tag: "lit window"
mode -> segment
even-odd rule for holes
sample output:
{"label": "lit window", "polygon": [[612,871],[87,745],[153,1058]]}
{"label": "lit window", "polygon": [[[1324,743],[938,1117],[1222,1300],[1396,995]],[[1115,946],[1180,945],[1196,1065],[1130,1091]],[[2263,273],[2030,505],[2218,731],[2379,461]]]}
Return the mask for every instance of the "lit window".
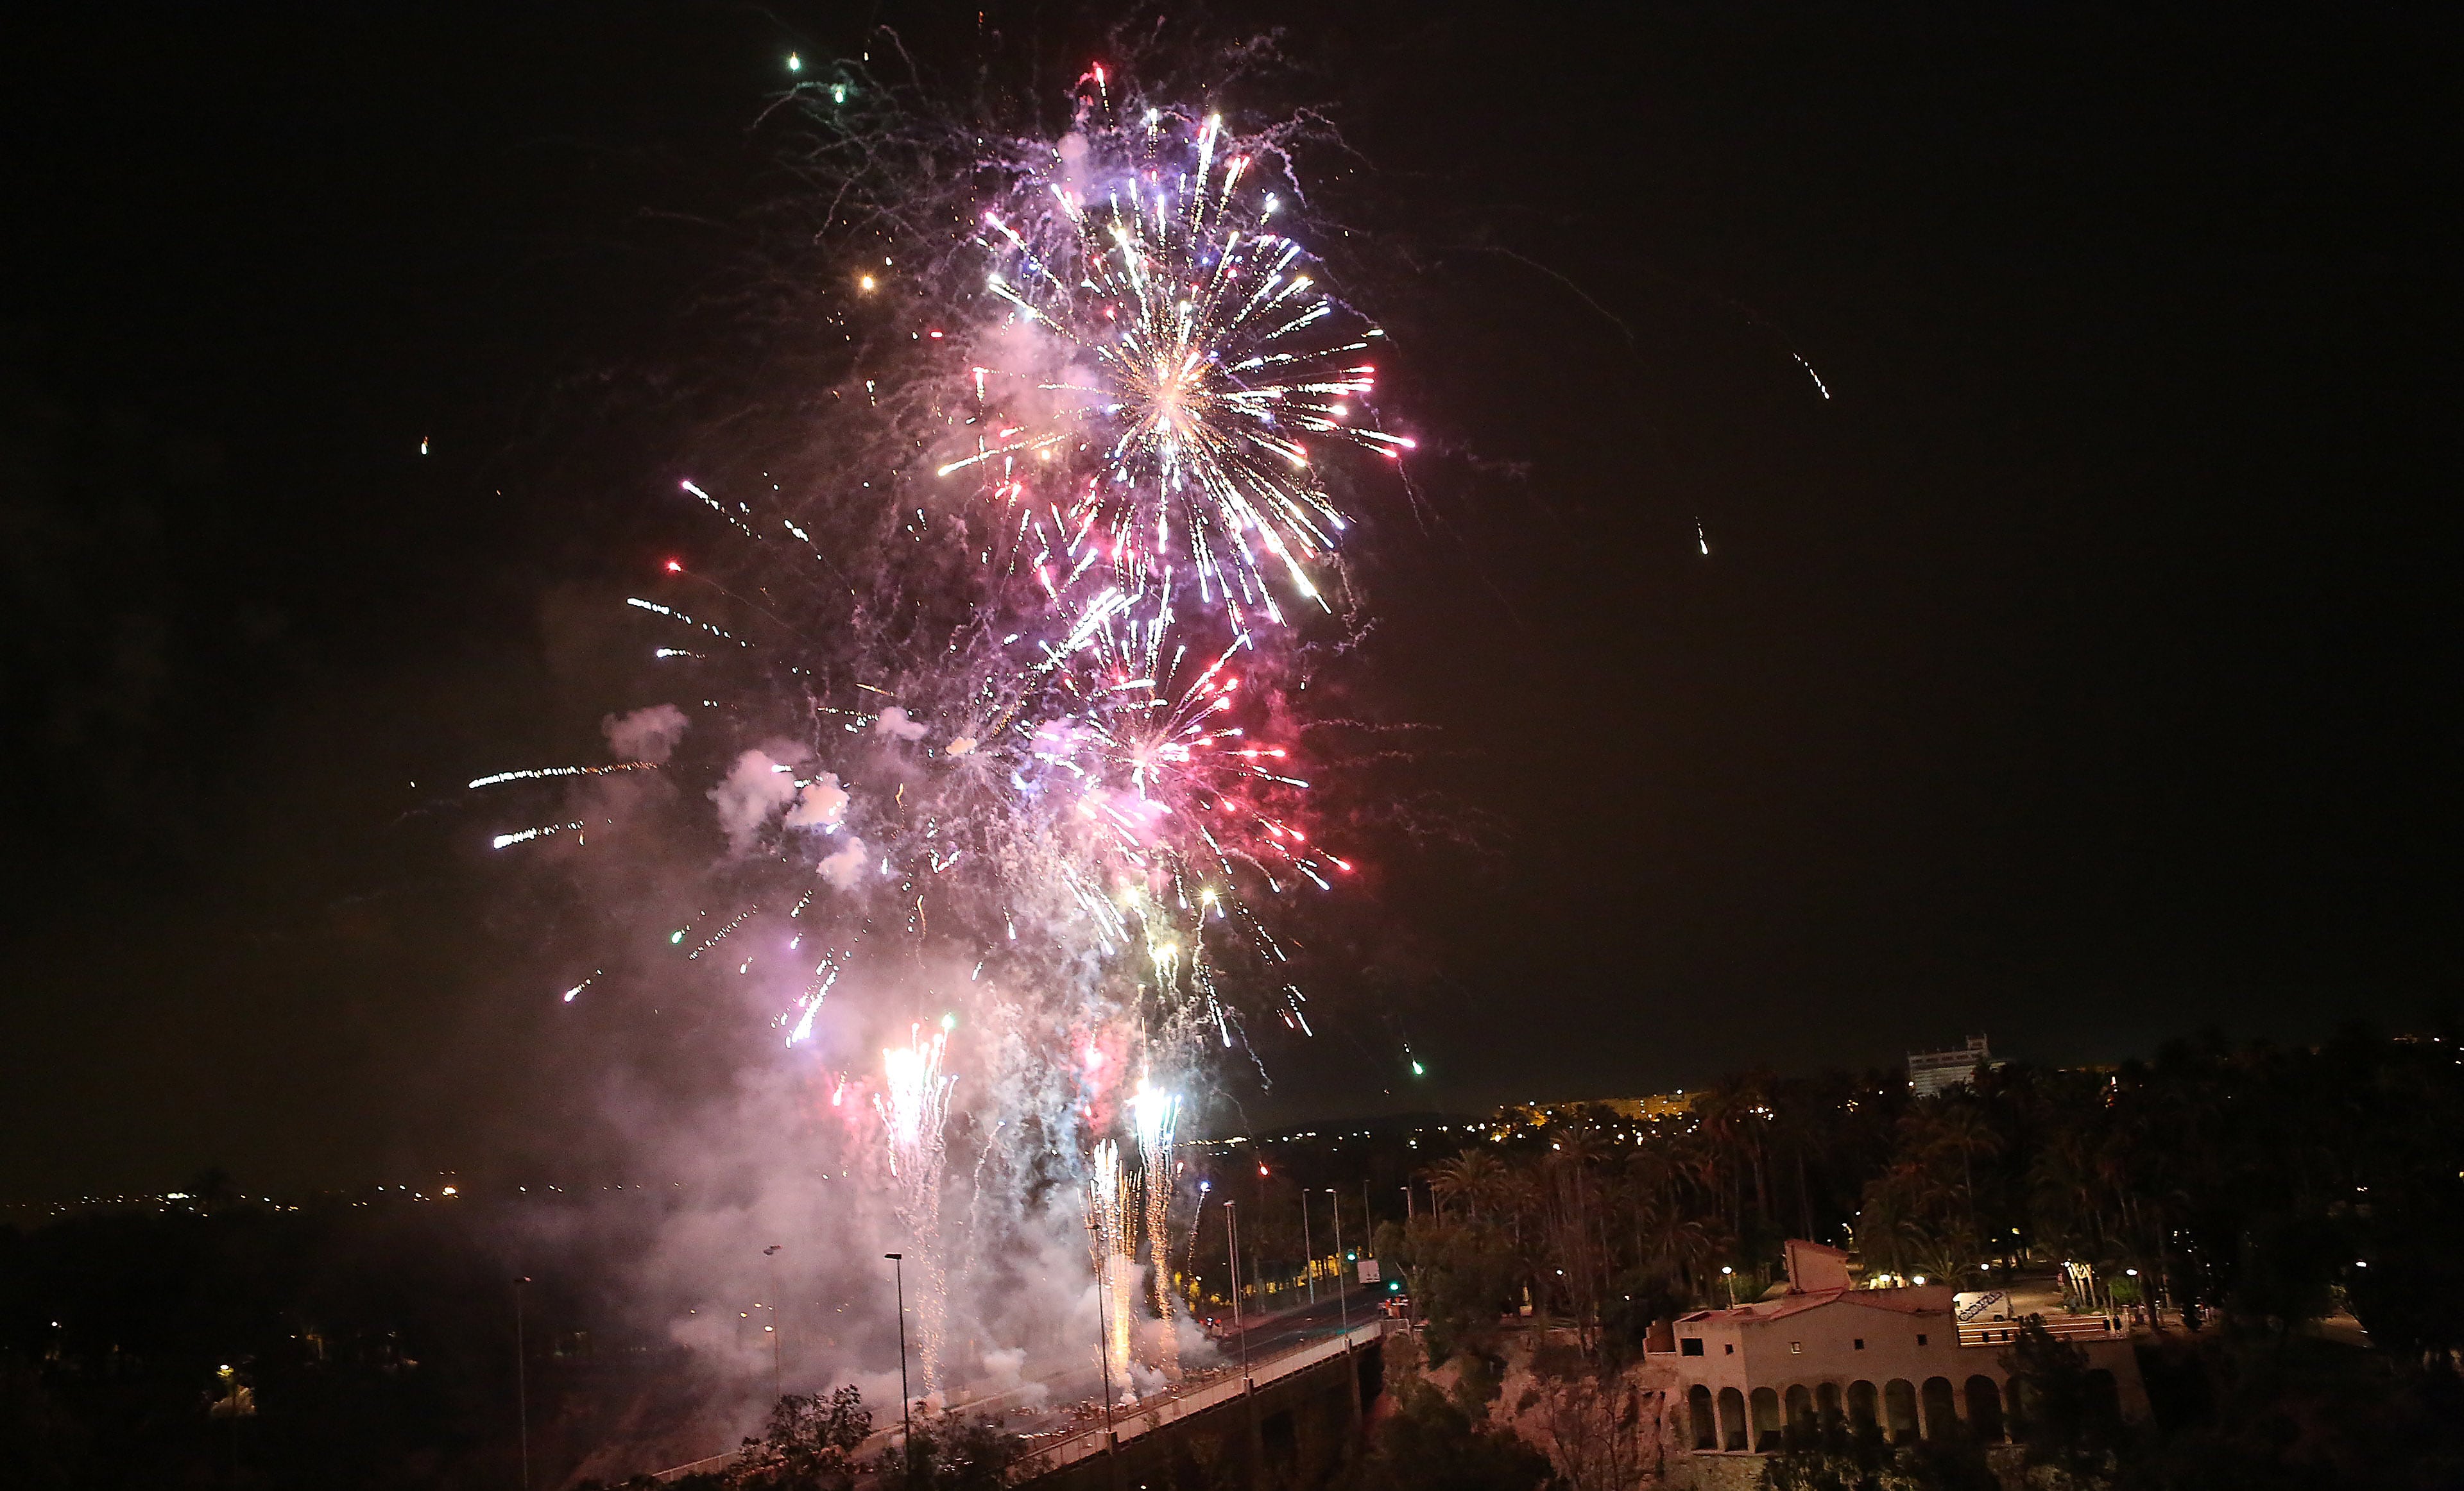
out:
{"label": "lit window", "polygon": [[1791,1342],[1791,1348],[1792,1354],[1802,1354],[1802,1342]]}

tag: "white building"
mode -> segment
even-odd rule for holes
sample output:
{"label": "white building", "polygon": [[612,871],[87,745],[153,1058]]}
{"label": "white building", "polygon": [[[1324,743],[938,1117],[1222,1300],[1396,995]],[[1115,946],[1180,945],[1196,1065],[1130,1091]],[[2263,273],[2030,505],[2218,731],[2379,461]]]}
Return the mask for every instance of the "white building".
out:
{"label": "white building", "polygon": [[[1894,1444],[1963,1435],[1991,1446],[2012,1437],[2013,1415],[2009,1379],[1999,1360],[2018,1331],[2006,1321],[1962,1326],[1954,1312],[1954,1289],[1939,1285],[1876,1289],[1855,1287],[1839,1251],[1793,1239],[1786,1244],[1791,1283],[1785,1294],[1754,1304],[1685,1314],[1651,1345],[1651,1362],[1675,1368],[1675,1381],[1664,1401],[1672,1485],[1725,1485],[1738,1479],[1713,1462],[1816,1442],[1826,1428],[1878,1434]],[[2130,1342],[2116,1321],[2099,1319],[2049,1323],[2090,1355],[2090,1389],[2119,1419],[2144,1419],[2148,1409]]]}
{"label": "white building", "polygon": [[1991,1057],[1987,1037],[1977,1036],[1969,1039],[1963,1049],[1907,1054],[1907,1063],[1913,1097],[1922,1098],[1938,1095],[1951,1087],[1969,1084],[1976,1071],[1999,1065]]}

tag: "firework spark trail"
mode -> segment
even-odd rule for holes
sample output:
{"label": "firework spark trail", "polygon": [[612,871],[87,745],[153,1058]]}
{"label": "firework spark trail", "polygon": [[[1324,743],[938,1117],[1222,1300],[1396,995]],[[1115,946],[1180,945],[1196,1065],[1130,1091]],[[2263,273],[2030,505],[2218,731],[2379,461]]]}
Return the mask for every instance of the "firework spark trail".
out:
{"label": "firework spark trail", "polygon": [[924,1038],[920,1025],[912,1027],[908,1045],[884,1050],[884,1089],[874,1097],[897,1190],[897,1216],[909,1240],[908,1254],[920,1261],[921,1284],[917,1299],[919,1376],[927,1397],[940,1391],[947,1319],[947,1268],[940,1229],[941,1182],[945,1158],[944,1122],[956,1078],[943,1073],[948,1033],[939,1030]]}
{"label": "firework spark trail", "polygon": [[492,840],[492,847],[498,850],[563,832],[579,830],[584,825],[579,821],[557,824],[549,824],[498,835]]}
{"label": "firework spark trail", "polygon": [[500,772],[473,779],[467,784],[469,789],[478,789],[512,781],[598,776],[640,770],[658,770],[658,763],[647,761],[633,761],[588,767],[571,766]]}
{"label": "firework spark trail", "polygon": [[1108,1137],[1098,1142],[1092,1151],[1088,1197],[1089,1226],[1102,1310],[1107,1358],[1114,1388],[1125,1399],[1135,1397],[1131,1374],[1133,1315],[1137,1296],[1136,1230],[1138,1218],[1117,1143]]}
{"label": "firework spark trail", "polygon": [[1158,1367],[1171,1376],[1178,1373],[1177,1336],[1171,1327],[1175,1317],[1168,1224],[1173,1183],[1172,1155],[1179,1105],[1177,1096],[1155,1087],[1142,1078],[1130,1105],[1140,1158],[1146,1249],[1152,1270],[1149,1293],[1154,1315],[1167,1327],[1158,1333]]}

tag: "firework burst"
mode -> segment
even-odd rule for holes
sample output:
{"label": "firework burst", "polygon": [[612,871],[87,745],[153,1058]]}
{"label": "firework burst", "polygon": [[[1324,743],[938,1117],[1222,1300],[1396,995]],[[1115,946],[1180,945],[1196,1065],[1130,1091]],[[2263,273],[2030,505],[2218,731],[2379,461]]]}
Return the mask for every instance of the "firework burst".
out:
{"label": "firework burst", "polygon": [[1347,523],[1317,474],[1311,445],[1341,443],[1397,454],[1412,442],[1378,429],[1364,402],[1375,384],[1372,345],[1383,334],[1324,293],[1303,246],[1274,228],[1283,203],[1212,113],[1199,123],[1155,107],[1129,127],[1089,118],[1061,145],[1054,173],[1023,181],[1009,208],[985,210],[981,241],[998,261],[985,285],[1021,324],[1042,334],[1041,359],[973,369],[980,407],[974,450],[942,464],[938,474],[979,473],[991,495],[1017,512],[1039,543],[1084,565],[1100,559],[1134,584],[1168,583],[1176,572],[1195,577],[1200,605],[1221,604],[1236,633],[1254,612],[1282,621],[1268,571],[1298,598],[1326,604],[1309,568],[1329,557]]}
{"label": "firework burst", "polygon": [[[645,782],[709,815],[692,911],[663,907],[644,938],[671,967],[733,974],[768,1013],[777,1042],[815,1063],[897,1028],[872,1094],[897,1225],[919,1266],[925,1392],[944,1387],[949,1272],[941,1232],[949,1030],[909,1023],[920,1007],[965,1012],[971,1096],[1009,1150],[973,1167],[979,1193],[1005,1185],[1014,1215],[1045,1208],[1049,1154],[1076,1154],[1106,1296],[1108,1351],[1126,1385],[1133,1318],[1172,1322],[1168,1229],[1178,1098],[1124,1079],[1140,1069],[1198,1071],[1197,1043],[1234,1047],[1260,1007],[1306,1034],[1305,1002],[1269,909],[1277,897],[1333,889],[1352,866],[1318,844],[1299,735],[1304,639],[1350,596],[1340,566],[1352,476],[1409,449],[1373,406],[1379,331],[1337,296],[1302,241],[1288,134],[1235,135],[1215,113],[1126,98],[1098,71],[1073,91],[1066,131],[1003,135],[913,114],[846,123],[871,96],[859,74],[840,68],[823,97],[834,218],[873,236],[830,318],[851,346],[789,472],[766,465],[678,482],[720,557],[663,562],[658,590],[627,601],[671,703],[606,721],[613,764],[484,773],[473,788],[561,796],[497,839],[533,856],[622,855]],[[1137,1185],[1123,1169],[1120,1137],[1135,1145]]]}

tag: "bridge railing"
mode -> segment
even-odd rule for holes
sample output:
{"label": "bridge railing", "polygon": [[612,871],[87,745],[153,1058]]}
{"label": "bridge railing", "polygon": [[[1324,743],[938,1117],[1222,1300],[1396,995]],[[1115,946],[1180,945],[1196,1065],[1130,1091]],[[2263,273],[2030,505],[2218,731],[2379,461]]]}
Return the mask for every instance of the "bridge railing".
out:
{"label": "bridge railing", "polygon": [[1160,1429],[1173,1422],[1238,1399],[1256,1389],[1379,1341],[1394,1323],[1379,1319],[1349,1330],[1305,1343],[1278,1355],[1251,1363],[1245,1379],[1237,1374],[1168,1397],[1155,1398],[1119,1412],[1109,1429],[1099,1425],[1032,1450],[1012,1470],[1013,1480],[1023,1480],[1051,1472],[1107,1451],[1113,1445]]}

